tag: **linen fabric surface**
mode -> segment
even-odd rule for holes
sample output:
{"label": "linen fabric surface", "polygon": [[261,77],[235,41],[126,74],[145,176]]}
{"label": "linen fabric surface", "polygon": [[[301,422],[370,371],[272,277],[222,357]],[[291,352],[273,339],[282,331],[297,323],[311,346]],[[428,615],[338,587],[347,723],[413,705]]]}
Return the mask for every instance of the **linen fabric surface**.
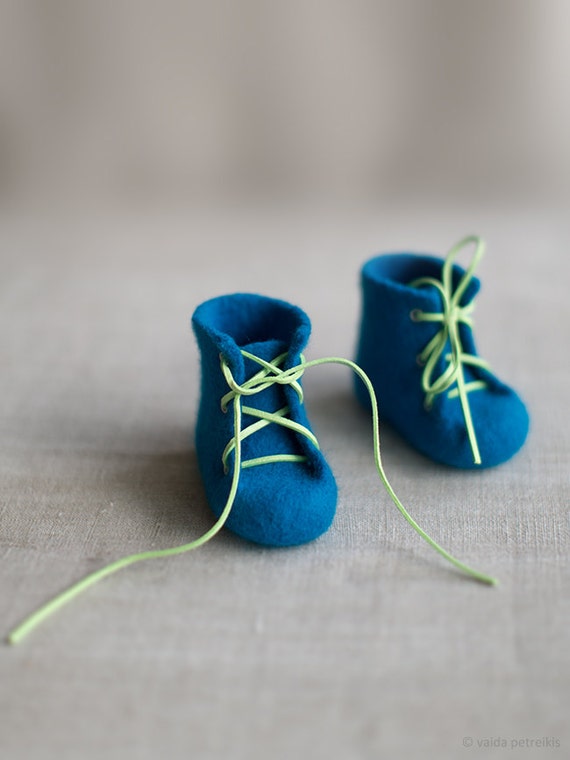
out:
{"label": "linen fabric surface", "polygon": [[514,757],[512,741],[535,742],[519,752],[528,757],[550,757],[556,751],[536,741],[559,741],[556,757],[569,753],[567,709],[570,696],[569,490],[568,327],[570,323],[568,230],[561,214],[480,207],[280,207],[260,203],[245,207],[190,208],[142,213],[5,214],[0,220],[0,618],[4,633],[51,597],[95,569],[129,553],[187,543],[213,525],[193,446],[200,391],[200,356],[188,321],[197,304],[223,293],[256,292],[297,304],[313,322],[307,360],[328,355],[355,357],[360,305],[359,270],[379,250],[440,250],[470,231],[483,235],[489,247],[478,274],[484,283],[474,320],[479,348],[498,376],[508,378],[527,402],[532,422],[526,446],[507,464],[481,471],[458,471],[424,458],[385,425],[380,432],[385,470],[399,497],[424,529],[455,556],[500,579],[494,589],[465,578],[428,547],[402,518],[381,486],[373,463],[371,420],[355,398],[349,369],[321,366],[303,376],[306,411],[338,485],[338,509],[331,527],[317,540],[294,548],[263,548],[225,531],[191,554],[137,564],[101,582],[57,613],[15,647],[0,646],[0,757],[21,760],[106,760],[299,758],[423,758]]}

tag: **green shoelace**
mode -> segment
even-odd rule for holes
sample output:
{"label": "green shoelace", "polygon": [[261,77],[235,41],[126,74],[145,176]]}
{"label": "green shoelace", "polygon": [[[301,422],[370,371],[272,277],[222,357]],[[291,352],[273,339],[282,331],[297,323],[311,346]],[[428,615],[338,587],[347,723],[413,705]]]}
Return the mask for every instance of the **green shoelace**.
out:
{"label": "green shoelace", "polygon": [[[301,455],[278,454],[242,461],[242,441],[267,425],[274,424],[284,426],[306,437],[318,448],[318,442],[313,433],[304,426],[288,418],[289,408],[285,407],[272,413],[243,405],[242,398],[261,392],[275,383],[292,386],[302,403],[303,394],[299,381],[306,369],[326,364],[336,364],[346,366],[353,370],[366,386],[372,403],[373,443],[375,464],[381,479],[390,497],[405,519],[431,547],[452,564],[472,578],[490,585],[496,585],[497,580],[470,567],[454,557],[433,540],[409,514],[401,503],[385,475],[380,449],[378,405],[372,384],[365,372],[355,363],[347,359],[336,357],[330,357],[307,361],[301,355],[299,364],[286,370],[280,369],[287,353],[279,355],[273,362],[268,362],[246,351],[242,351],[243,356],[261,365],[260,371],[241,385],[236,382],[226,361],[221,356],[221,368],[230,389],[221,401],[221,409],[226,412],[232,404],[234,434],[223,452],[222,459],[225,470],[229,470],[228,461],[230,453],[234,452],[232,479],[227,501],[220,516],[211,528],[200,537],[186,544],[176,547],[133,554],[120,559],[90,574],[42,606],[11,631],[6,639],[8,643],[15,645],[52,614],[83,592],[104,578],[139,561],[169,557],[188,552],[205,544],[221,530],[229,516],[238,490],[241,469],[283,461],[302,462],[307,458]],[[242,414],[258,417],[257,421],[242,429]]]}
{"label": "green shoelace", "polygon": [[[448,398],[459,397],[469,440],[475,464],[481,464],[481,458],[468,399],[468,393],[486,388],[487,384],[483,380],[465,381],[464,365],[490,370],[489,364],[479,357],[465,352],[462,346],[459,328],[460,324],[473,327],[471,316],[474,309],[474,301],[461,307],[460,302],[484,253],[485,247],[484,243],[478,236],[468,236],[453,247],[448,254],[443,265],[441,281],[431,277],[420,277],[409,283],[411,287],[433,286],[439,291],[442,301],[442,312],[426,312],[416,309],[411,312],[410,317],[413,321],[441,323],[441,328],[429,342],[418,356],[418,361],[425,366],[422,375],[422,387],[425,394],[425,407],[430,410],[437,395],[448,391]],[[453,262],[462,249],[471,244],[475,244],[475,251],[471,261],[454,290],[452,280]],[[435,369],[449,344],[451,351],[444,354],[447,365],[443,372],[434,378]]]}

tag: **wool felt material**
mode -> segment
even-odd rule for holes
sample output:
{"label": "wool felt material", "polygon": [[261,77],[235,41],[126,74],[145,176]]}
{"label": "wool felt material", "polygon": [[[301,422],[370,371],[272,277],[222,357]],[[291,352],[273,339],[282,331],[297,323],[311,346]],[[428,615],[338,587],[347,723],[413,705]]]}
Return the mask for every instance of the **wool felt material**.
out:
{"label": "wool felt material", "polygon": [[[379,255],[366,262],[361,270],[362,306],[356,361],[370,377],[377,395],[381,419],[387,421],[416,449],[437,462],[465,469],[498,465],[512,457],[522,446],[528,433],[529,419],[526,407],[515,391],[499,380],[489,369],[463,364],[465,383],[483,381],[486,387],[468,393],[468,401],[481,457],[481,464],[475,464],[467,432],[464,414],[458,396],[444,392],[436,395],[430,408],[426,407],[426,396],[422,387],[423,367],[417,358],[441,328],[441,323],[414,321],[416,312],[433,313],[442,312],[442,297],[436,286],[414,287],[410,283],[422,277],[441,279],[444,261],[432,255],[401,252]],[[463,353],[478,356],[472,329],[468,324],[459,323],[458,332]],[[463,308],[472,302],[480,288],[480,281],[473,276],[459,301]],[[435,368],[436,376],[446,371],[451,349],[448,343]],[[370,408],[368,395],[360,382],[355,381],[356,396],[365,408]],[[466,270],[453,263],[452,274],[453,289],[457,287]]]}
{"label": "wool felt material", "polygon": [[[201,394],[195,434],[197,458],[209,505],[215,515],[219,517],[227,501],[230,488],[234,454],[229,454],[226,470],[222,460],[223,451],[235,434],[232,415],[222,411],[220,402],[230,388],[221,368],[221,356],[225,360],[236,382],[242,384],[260,370],[260,365],[242,356],[241,349],[269,362],[284,352],[288,353],[281,367],[285,370],[300,363],[302,350],[308,341],[311,327],[309,318],[302,310],[283,301],[255,294],[237,293],[211,299],[197,307],[191,320],[201,355]],[[312,541],[328,529],[334,517],[337,500],[337,486],[331,470],[321,452],[303,435],[276,424],[270,424],[242,440],[242,461],[275,454],[304,455],[305,462],[274,462],[240,470],[239,489],[225,526],[242,537],[265,546],[289,546]],[[303,403],[292,387],[276,383],[247,399],[248,405],[271,413],[288,405],[288,418],[311,430]],[[249,415],[242,414],[242,429],[256,420]]]}

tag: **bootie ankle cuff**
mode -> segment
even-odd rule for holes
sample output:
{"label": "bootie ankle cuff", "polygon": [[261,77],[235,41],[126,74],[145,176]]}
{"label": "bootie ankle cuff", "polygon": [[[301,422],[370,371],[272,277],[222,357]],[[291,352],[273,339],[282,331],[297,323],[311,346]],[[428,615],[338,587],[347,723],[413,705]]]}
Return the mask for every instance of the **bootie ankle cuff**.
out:
{"label": "bootie ankle cuff", "polygon": [[[400,253],[377,256],[365,264],[362,270],[362,313],[356,361],[370,377],[377,395],[381,417],[387,421],[415,448],[435,461],[462,468],[490,467],[508,460],[521,448],[527,436],[529,420],[526,408],[517,394],[494,375],[487,362],[478,356],[472,331],[474,299],[481,285],[473,273],[484,251],[484,244],[478,237],[468,237],[456,245],[444,260],[432,256]],[[453,263],[459,252],[470,243],[476,247],[473,259],[466,270]],[[368,396],[359,382],[355,387],[357,396],[365,406],[369,406]]]}

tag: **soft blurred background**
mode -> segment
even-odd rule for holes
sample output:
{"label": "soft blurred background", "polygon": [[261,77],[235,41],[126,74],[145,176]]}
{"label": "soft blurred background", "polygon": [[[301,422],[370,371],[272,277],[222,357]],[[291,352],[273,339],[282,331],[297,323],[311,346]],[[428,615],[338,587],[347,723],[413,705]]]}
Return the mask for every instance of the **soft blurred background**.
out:
{"label": "soft blurred background", "polygon": [[417,200],[462,199],[561,201],[570,183],[570,59],[568,51],[570,4],[565,0],[198,0],[0,0],[0,190],[4,200],[166,203],[256,197]]}

